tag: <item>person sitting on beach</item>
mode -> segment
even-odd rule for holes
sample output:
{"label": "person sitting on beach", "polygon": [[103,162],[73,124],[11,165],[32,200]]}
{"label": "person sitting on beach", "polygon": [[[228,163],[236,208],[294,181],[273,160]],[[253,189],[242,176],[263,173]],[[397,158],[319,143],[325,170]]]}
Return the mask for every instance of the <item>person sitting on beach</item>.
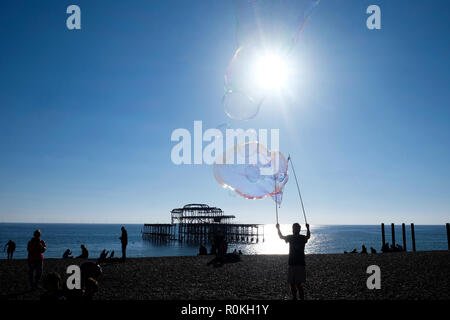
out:
{"label": "person sitting on beach", "polygon": [[304,292],[302,284],[306,282],[305,257],[304,248],[305,250],[305,245],[311,237],[310,231],[309,224],[306,224],[307,232],[306,236],[300,234],[301,229],[300,224],[294,223],[292,227],[293,233],[292,235],[284,236],[281,233],[279,224],[276,224],[276,229],[277,227],[279,237],[289,243],[288,275],[288,283],[290,284],[292,296],[294,300],[297,300],[297,292],[301,300],[304,300]]}
{"label": "person sitting on beach", "polygon": [[88,259],[89,253],[87,249],[84,245],[83,243],[80,247],[82,251],[81,255],[76,258],[78,259]]}
{"label": "person sitting on beach", "polygon": [[78,302],[83,301],[88,301],[93,300],[95,293],[99,291],[98,290],[99,284],[97,280],[92,277],[88,277],[90,278],[85,279],[83,284],[82,289],[69,289],[66,287],[64,288],[63,293],[65,297],[68,301],[74,301]]}
{"label": "person sitting on beach", "polygon": [[367,254],[367,252],[368,254],[367,249],[365,245],[362,245],[362,249],[360,253],[361,254]]}
{"label": "person sitting on beach", "polygon": [[100,265],[96,263],[91,261],[86,261],[88,262],[84,262],[80,265],[81,277],[81,284],[83,289],[86,285],[87,281],[90,278],[96,279],[102,275],[102,269]]}
{"label": "person sitting on beach", "polygon": [[63,254],[62,258],[65,259],[69,259],[74,257],[72,255],[71,257],[72,251],[70,249],[66,249],[66,250]]}
{"label": "person sitting on beach", "polygon": [[395,244],[391,244],[390,248],[390,252],[398,252],[403,251],[403,249],[399,244],[393,245]]}
{"label": "person sitting on beach", "polygon": [[98,281],[91,277],[86,280],[84,291],[83,289],[82,299],[88,301],[93,300],[94,295],[98,292],[98,285],[99,287]]}
{"label": "person sitting on beach", "polygon": [[206,247],[202,244],[201,246],[200,244],[199,250],[199,254],[197,255],[207,255],[207,251]]}
{"label": "person sitting on beach", "polygon": [[8,261],[13,259],[13,254],[16,248],[16,245],[14,241],[10,240],[9,240],[4,247],[4,251],[8,252],[7,253],[7,259]]}
{"label": "person sitting on beach", "polygon": [[356,248],[355,248],[349,253],[358,253]]}
{"label": "person sitting on beach", "polygon": [[216,246],[215,248],[215,243],[213,242],[211,246],[210,255],[216,255],[217,251]]}
{"label": "person sitting on beach", "polygon": [[27,248],[28,254],[29,276],[29,281],[32,289],[35,290],[38,286],[38,284],[41,278],[43,270],[44,253],[47,249],[46,244],[41,238],[41,234],[40,230],[35,230],[32,239],[28,243]]}
{"label": "person sitting on beach", "polygon": [[45,293],[41,295],[40,300],[49,301],[57,301],[66,300],[66,299],[63,292],[61,288],[62,281],[60,276],[59,274],[55,272],[51,272],[45,276],[43,280],[44,288],[46,291]]}
{"label": "person sitting on beach", "polygon": [[371,254],[376,254],[377,252],[375,248],[371,247],[370,246],[370,250]]}
{"label": "person sitting on beach", "polygon": [[236,252],[232,252],[234,253],[229,253],[225,254],[223,261],[223,263],[232,263],[239,262],[240,260],[240,255]]}
{"label": "person sitting on beach", "polygon": [[238,250],[238,254],[241,255],[243,254],[241,250]]}

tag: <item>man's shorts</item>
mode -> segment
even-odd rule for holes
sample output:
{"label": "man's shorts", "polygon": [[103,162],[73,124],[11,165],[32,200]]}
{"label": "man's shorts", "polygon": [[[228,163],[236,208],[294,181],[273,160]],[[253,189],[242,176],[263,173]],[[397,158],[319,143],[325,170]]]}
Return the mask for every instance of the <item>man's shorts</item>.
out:
{"label": "man's shorts", "polygon": [[305,283],[306,281],[306,273],[305,266],[299,265],[295,265],[297,266],[289,266],[288,269],[288,283],[293,284],[298,284]]}

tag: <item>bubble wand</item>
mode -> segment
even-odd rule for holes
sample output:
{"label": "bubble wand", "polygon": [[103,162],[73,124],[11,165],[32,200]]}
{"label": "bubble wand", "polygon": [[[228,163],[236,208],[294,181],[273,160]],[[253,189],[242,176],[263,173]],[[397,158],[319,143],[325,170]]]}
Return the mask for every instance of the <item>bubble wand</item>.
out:
{"label": "bubble wand", "polygon": [[294,167],[292,160],[289,153],[288,158],[288,162],[290,161],[292,168],[292,172],[293,172],[296,183],[299,196],[301,204],[302,210],[304,216],[305,224],[308,224],[307,221],[306,215],[302,198],[298,182]]}

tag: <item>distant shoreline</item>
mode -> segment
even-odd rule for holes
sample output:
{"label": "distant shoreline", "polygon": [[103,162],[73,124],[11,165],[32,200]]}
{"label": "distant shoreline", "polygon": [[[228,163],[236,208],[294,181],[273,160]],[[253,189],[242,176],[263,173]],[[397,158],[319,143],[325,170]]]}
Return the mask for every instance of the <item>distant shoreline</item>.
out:
{"label": "distant shoreline", "polygon": [[[130,258],[124,263],[102,264],[103,274],[99,279],[100,287],[95,299],[103,300],[192,299],[269,299],[282,300],[291,298],[286,280],[287,268],[287,255],[243,255],[240,262],[226,264],[217,268],[205,265],[213,256],[154,257],[146,258]],[[415,299],[427,300],[442,299],[450,299],[450,251],[426,251],[422,252],[404,252],[372,255],[350,254],[311,254],[306,256],[307,272],[306,295],[308,299],[330,300],[337,299],[392,299],[396,300]],[[11,262],[0,260],[0,273],[1,299],[20,299],[37,300],[41,292],[28,292],[27,272],[28,268],[26,259],[18,259]],[[78,259],[45,259],[44,273],[57,270],[65,280],[65,269],[68,265],[83,263]],[[366,272],[368,265],[379,265],[381,272],[381,290],[369,290],[365,284],[369,276]]]}
{"label": "distant shoreline", "polygon": [[[162,223],[158,222],[147,221],[142,223],[110,222],[112,223],[104,222],[0,222],[0,224],[23,224],[44,225],[53,224],[74,225],[143,225],[149,223]],[[310,223],[311,226],[381,226],[381,223],[363,224],[318,224]],[[445,229],[446,222],[441,223],[426,224],[422,223],[413,223],[417,226],[443,226]],[[251,224],[270,225],[274,225],[277,223],[269,223],[255,222],[241,221],[237,223]],[[288,223],[280,223],[280,225],[292,225],[292,222]],[[397,226],[403,224],[400,222],[396,222],[398,223],[393,223]],[[302,221],[298,223],[303,224]],[[164,223],[169,223],[167,222],[161,222]]]}

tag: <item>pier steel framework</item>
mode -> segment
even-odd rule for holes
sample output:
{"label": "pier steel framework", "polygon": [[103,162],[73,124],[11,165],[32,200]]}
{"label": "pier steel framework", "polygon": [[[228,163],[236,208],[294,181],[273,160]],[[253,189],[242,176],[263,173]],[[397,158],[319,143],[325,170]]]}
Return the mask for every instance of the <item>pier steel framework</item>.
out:
{"label": "pier steel framework", "polygon": [[228,243],[229,242],[256,243],[263,239],[264,231],[264,226],[259,224],[237,224],[232,222],[235,217],[234,215],[225,215],[222,209],[215,207],[211,207],[205,204],[188,204],[181,208],[176,208],[171,211],[171,224],[145,224],[142,233],[144,239],[165,240],[172,240],[188,242],[194,242],[208,243],[212,241],[218,229],[222,231]]}

